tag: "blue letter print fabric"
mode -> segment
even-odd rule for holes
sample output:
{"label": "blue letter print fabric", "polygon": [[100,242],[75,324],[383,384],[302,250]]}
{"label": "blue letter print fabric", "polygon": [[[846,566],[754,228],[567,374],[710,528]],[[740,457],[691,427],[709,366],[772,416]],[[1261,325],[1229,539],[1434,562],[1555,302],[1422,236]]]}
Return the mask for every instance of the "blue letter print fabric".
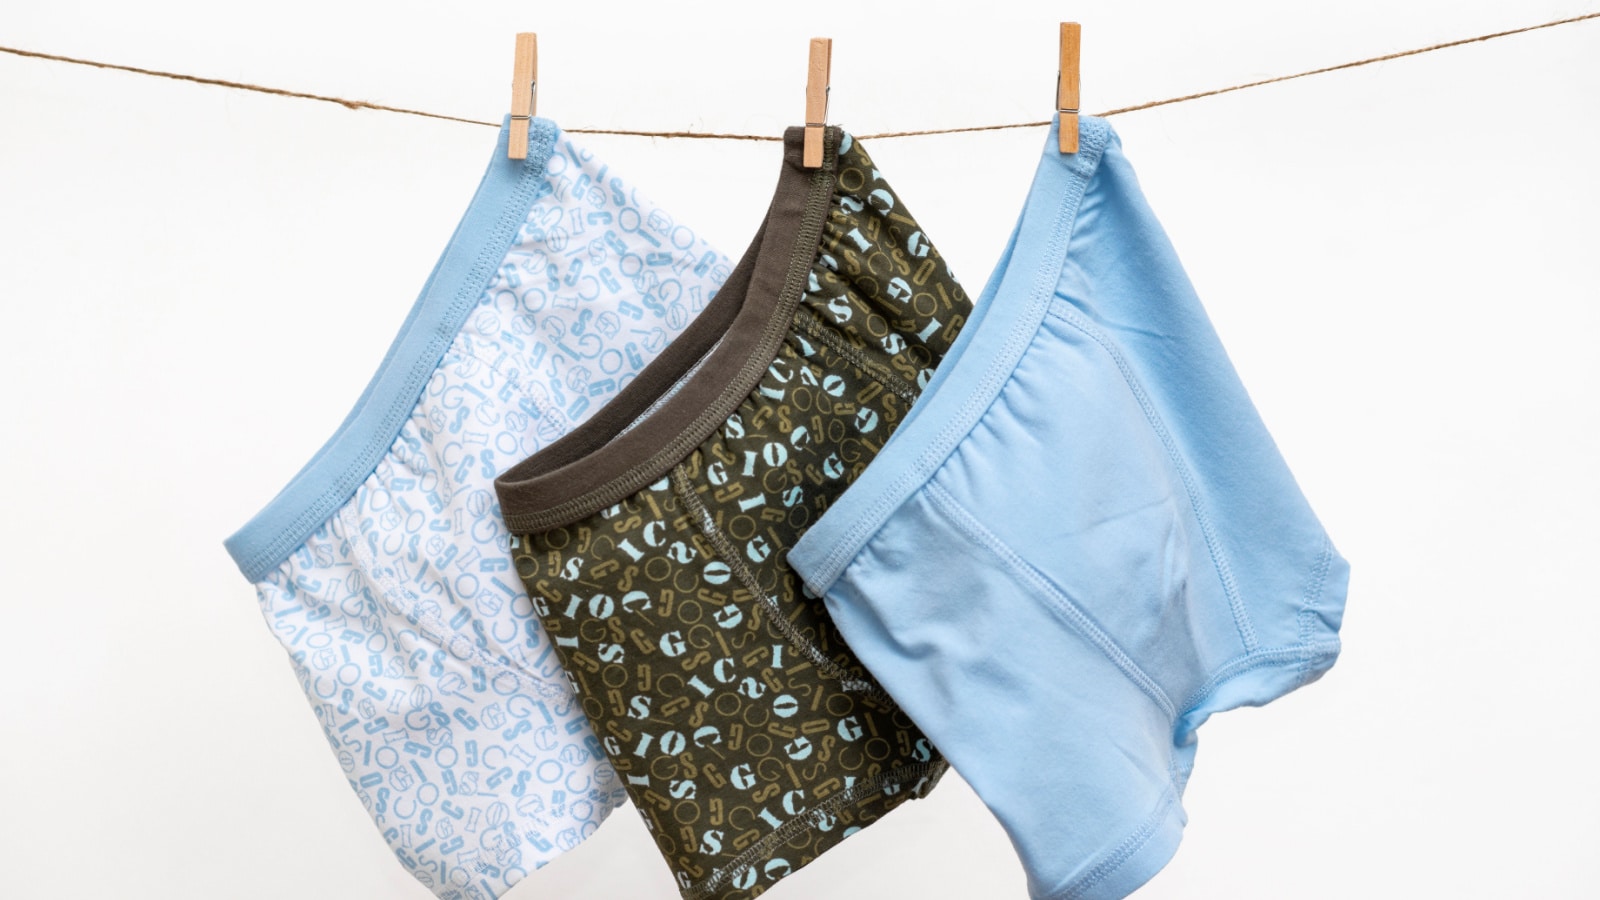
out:
{"label": "blue letter print fabric", "polygon": [[226,542],[228,550],[258,593],[264,619],[285,649],[342,771],[398,859],[442,900],[489,900],[588,836],[626,796],[578,704],[511,564],[511,546],[491,483],[498,474],[568,432],[626,385],[704,306],[731,269],[729,261],[547,120],[534,119],[526,161],[507,159],[508,123],[471,204],[374,378],[336,434],[266,508]]}

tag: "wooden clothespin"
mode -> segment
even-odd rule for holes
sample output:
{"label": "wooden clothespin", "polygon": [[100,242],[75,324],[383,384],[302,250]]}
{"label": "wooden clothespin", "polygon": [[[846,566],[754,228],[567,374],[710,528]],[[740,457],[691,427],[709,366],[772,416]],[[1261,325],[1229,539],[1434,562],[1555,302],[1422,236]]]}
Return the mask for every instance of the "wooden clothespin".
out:
{"label": "wooden clothespin", "polygon": [[805,126],[802,164],[809,169],[822,166],[824,149],[824,128],[826,123],[831,65],[831,38],[813,38],[810,42],[806,97]]}
{"label": "wooden clothespin", "polygon": [[1059,151],[1064,154],[1075,154],[1079,148],[1078,126],[1079,104],[1079,80],[1080,25],[1074,22],[1063,22],[1060,26],[1059,64],[1057,96],[1057,110],[1059,114]]}
{"label": "wooden clothespin", "polygon": [[508,155],[511,159],[522,160],[527,158],[529,123],[534,114],[537,77],[537,46],[535,33],[517,33],[516,38],[512,96],[511,121],[508,145]]}

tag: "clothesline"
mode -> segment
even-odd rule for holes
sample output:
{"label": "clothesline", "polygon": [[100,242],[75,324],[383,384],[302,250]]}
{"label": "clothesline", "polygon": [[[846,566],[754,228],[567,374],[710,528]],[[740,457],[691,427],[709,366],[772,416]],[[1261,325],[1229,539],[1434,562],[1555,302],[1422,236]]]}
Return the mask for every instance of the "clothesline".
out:
{"label": "clothesline", "polygon": [[[260,85],[164,71],[0,46],[0,52],[16,56],[92,67],[291,98],[333,103],[352,109],[380,111],[497,128],[501,123]],[[1254,81],[1107,110],[1096,114],[1105,117],[1171,105],[1312,76],[1361,67],[1377,63],[1600,18],[1600,10],[1576,16],[1498,32],[1489,33]],[[763,134],[587,128],[564,128],[571,133],[677,139],[700,139],[762,141],[780,141],[782,136]],[[1048,120],[935,129],[898,131],[856,135],[869,140],[1016,129],[1049,126]]]}

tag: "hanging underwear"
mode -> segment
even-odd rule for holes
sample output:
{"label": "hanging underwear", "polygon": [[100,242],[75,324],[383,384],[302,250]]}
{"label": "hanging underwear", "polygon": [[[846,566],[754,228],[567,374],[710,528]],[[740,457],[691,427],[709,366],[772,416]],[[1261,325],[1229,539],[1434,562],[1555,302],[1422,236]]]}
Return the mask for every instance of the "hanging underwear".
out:
{"label": "hanging underwear", "polygon": [[1214,712],[1267,702],[1322,675],[1334,662],[1349,570],[1302,496],[1223,350],[1108,123],[1085,117],[1078,154],[1061,155],[1053,129],[1016,230],[972,317],[911,416],[876,460],[799,542],[789,557],[861,660],[942,751],[1009,831],[1037,900],[1116,900],[1150,879],[1176,851],[1185,818],[1179,799],[1192,767],[1198,727]]}
{"label": "hanging underwear", "polygon": [[508,160],[504,130],[477,193],[375,376],[337,433],[265,509],[225,543],[245,577],[255,584],[266,621],[285,648],[344,773],[400,861],[443,900],[488,900],[588,836],[625,797],[512,570],[510,546],[490,484],[500,471],[560,437],[619,392],[706,304],[732,265],[547,121],[534,119],[527,160]]}
{"label": "hanging underwear", "polygon": [[835,631],[820,600],[806,597],[784,557],[807,527],[861,474],[905,416],[970,312],[970,303],[929,241],[857,141],[830,127],[821,169],[801,165],[802,128],[788,131],[778,188],[757,237],[709,308],[600,414],[496,481],[507,523],[516,537],[515,562],[586,712],[687,900],[752,898],[896,806],[933,788],[945,764],[921,732],[885,695]]}

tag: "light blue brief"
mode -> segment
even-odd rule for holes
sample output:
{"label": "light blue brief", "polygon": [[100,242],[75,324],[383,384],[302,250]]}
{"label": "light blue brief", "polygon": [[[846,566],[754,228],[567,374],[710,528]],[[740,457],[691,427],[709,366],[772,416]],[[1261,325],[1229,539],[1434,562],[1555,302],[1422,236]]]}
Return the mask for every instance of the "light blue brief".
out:
{"label": "light blue brief", "polygon": [[908,419],[862,476],[800,541],[788,559],[819,595],[852,649],[969,782],[1009,832],[1038,900],[1123,898],[1158,872],[1176,851],[1186,818],[1179,800],[1194,760],[1197,727],[1214,712],[1267,702],[1319,677],[1335,660],[1349,571],[1306,502],[1242,386],[1107,122],[1085,117],[1079,154],[1061,155],[1053,127],[1022,215],[974,314]]}

